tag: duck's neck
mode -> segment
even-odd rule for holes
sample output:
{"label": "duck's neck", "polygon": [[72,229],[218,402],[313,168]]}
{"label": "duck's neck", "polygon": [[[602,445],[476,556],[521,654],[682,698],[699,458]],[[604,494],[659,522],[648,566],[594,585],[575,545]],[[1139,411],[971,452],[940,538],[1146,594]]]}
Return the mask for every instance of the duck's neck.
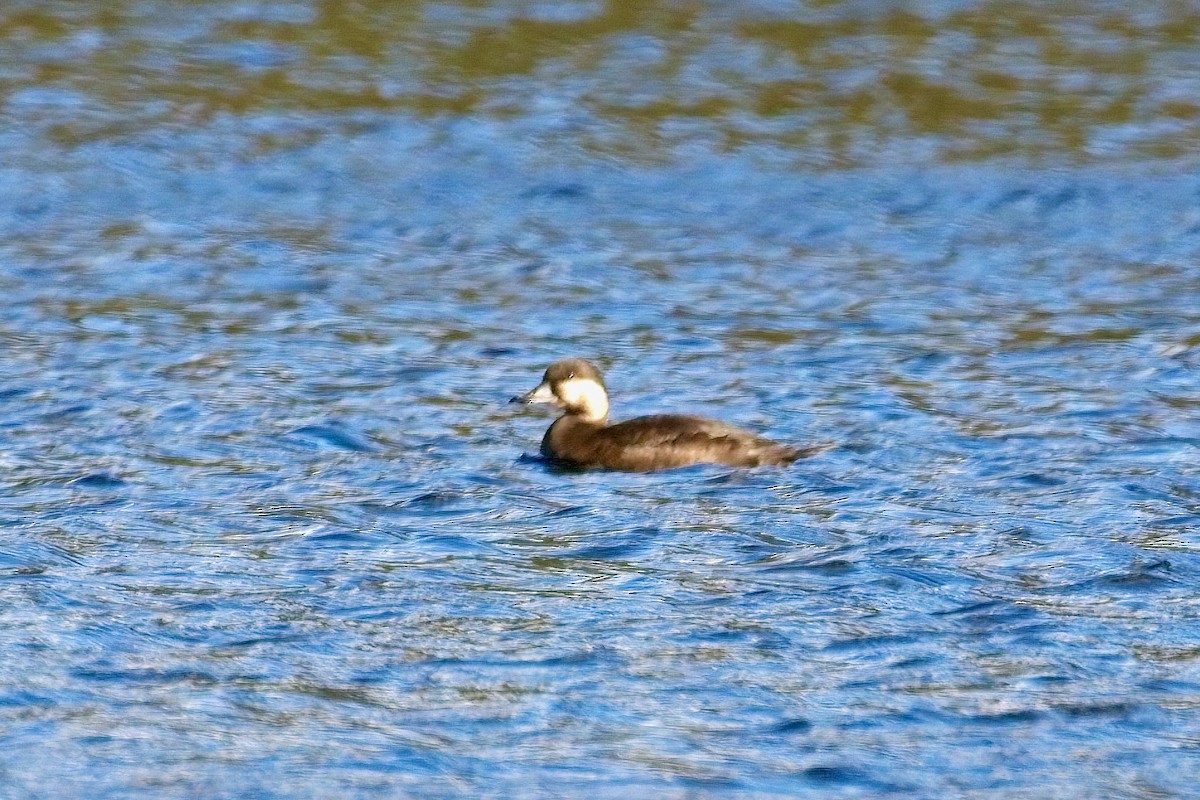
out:
{"label": "duck's neck", "polygon": [[586,422],[598,425],[606,425],[609,409],[609,402],[604,387],[596,381],[588,379],[569,379],[559,386],[558,393],[569,415]]}
{"label": "duck's neck", "polygon": [[593,426],[603,427],[607,425],[608,421],[607,414],[599,415],[591,414],[587,414],[575,411],[569,411],[563,416]]}

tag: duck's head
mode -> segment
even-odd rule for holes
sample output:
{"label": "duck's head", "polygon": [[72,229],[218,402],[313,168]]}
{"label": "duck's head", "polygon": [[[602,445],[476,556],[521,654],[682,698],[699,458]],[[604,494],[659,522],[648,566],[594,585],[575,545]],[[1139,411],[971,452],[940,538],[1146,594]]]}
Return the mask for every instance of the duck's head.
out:
{"label": "duck's head", "polygon": [[588,422],[602,422],[607,418],[609,407],[607,394],[600,371],[588,361],[581,359],[566,359],[552,364],[545,371],[542,382],[529,393],[512,398],[511,402],[530,404],[551,404],[562,409],[568,414],[577,416]]}

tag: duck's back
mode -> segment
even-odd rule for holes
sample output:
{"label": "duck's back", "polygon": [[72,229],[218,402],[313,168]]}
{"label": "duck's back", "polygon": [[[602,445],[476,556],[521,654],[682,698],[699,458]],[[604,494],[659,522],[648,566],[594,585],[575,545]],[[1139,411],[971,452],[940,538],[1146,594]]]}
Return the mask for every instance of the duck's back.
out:
{"label": "duck's back", "polygon": [[705,463],[733,466],[759,466],[788,464],[805,454],[804,450],[778,444],[717,420],[691,415],[664,414],[640,417],[609,426],[600,425],[564,417],[551,426],[543,441],[543,453],[550,457],[580,464],[630,471],[649,471]]}

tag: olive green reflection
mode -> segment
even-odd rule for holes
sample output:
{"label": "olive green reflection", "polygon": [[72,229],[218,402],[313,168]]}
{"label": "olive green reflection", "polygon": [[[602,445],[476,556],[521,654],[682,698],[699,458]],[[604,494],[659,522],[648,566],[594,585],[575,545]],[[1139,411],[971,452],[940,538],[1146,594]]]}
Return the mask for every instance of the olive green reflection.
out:
{"label": "olive green reflection", "polygon": [[934,17],[872,3],[802,2],[787,16],[721,3],[580,2],[556,4],[318,0],[258,5],[177,0],[83,4],[62,0],[34,3],[0,13],[0,79],[7,94],[30,87],[78,91],[103,122],[84,112],[50,130],[62,144],[136,131],[145,114],[187,125],[221,114],[394,112],[420,116],[471,116],[551,128],[569,118],[579,122],[570,131],[582,147],[668,156],[675,145],[692,141],[731,150],[762,144],[786,148],[803,160],[853,166],[889,157],[899,143],[942,160],[969,160],[1001,155],[1077,160],[1172,158],[1192,153],[1200,123],[1192,54],[1200,42],[1200,11],[1183,2],[1098,9],[1087,2],[979,2]]}

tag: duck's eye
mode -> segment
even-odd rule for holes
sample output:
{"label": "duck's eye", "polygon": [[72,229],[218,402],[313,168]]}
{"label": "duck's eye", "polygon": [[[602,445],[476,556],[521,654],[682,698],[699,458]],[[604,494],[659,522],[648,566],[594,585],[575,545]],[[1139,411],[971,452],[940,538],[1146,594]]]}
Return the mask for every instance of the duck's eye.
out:
{"label": "duck's eye", "polygon": [[568,374],[567,379],[572,379],[576,376],[575,375],[573,372]]}

